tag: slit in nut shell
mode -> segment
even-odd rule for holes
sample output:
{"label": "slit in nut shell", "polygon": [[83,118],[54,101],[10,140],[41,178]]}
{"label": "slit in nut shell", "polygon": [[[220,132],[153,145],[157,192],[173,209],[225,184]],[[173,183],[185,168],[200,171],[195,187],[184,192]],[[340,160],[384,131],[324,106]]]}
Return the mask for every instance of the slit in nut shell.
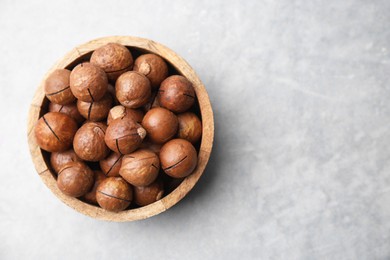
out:
{"label": "slit in nut shell", "polygon": [[108,177],[116,177],[120,176],[119,173],[122,163],[122,159],[123,155],[113,152],[109,155],[109,156],[99,162],[100,167],[104,174]]}
{"label": "slit in nut shell", "polygon": [[85,164],[81,162],[70,162],[65,164],[62,169],[58,173],[57,184],[59,189],[65,194],[72,197],[78,197],[82,196],[88,192],[91,188],[94,182],[94,174],[92,170]]}
{"label": "slit in nut shell", "polygon": [[85,102],[93,102],[98,101],[103,98],[106,93],[108,89],[108,80],[105,72],[100,68],[90,63],[86,62],[78,65],[73,69],[70,75],[70,87],[73,94],[76,98]]}
{"label": "slit in nut shell", "polygon": [[59,152],[64,151],[70,148],[72,144],[73,139],[77,130],[77,125],[76,121],[69,116],[65,114],[57,112],[49,112],[40,118],[36,124],[34,131],[35,136],[38,146],[44,150],[51,152]]}
{"label": "slit in nut shell", "polygon": [[196,150],[192,144],[186,140],[182,139],[173,139],[162,146],[160,153],[160,160],[161,166],[165,173],[170,176],[176,178],[181,178],[185,177],[189,175],[193,172],[196,167],[197,163],[197,154]]}
{"label": "slit in nut shell", "polygon": [[165,79],[161,84],[157,97],[158,101],[161,106],[170,110],[176,113],[181,113],[187,111],[195,102],[195,92],[191,82],[183,76],[178,75],[174,75]]}
{"label": "slit in nut shell", "polygon": [[109,211],[116,212],[121,211],[125,209],[131,204],[133,197],[133,192],[132,188],[123,178],[119,177],[109,177],[101,182],[97,188],[96,198],[98,203],[100,207]]}
{"label": "slit in nut shell", "polygon": [[69,104],[77,100],[71,91],[69,81],[70,75],[70,71],[66,69],[57,69],[50,74],[44,83],[44,91],[48,99],[52,102],[60,105],[64,105]]}
{"label": "slit in nut shell", "polygon": [[128,154],[134,151],[139,148],[142,142],[146,135],[146,132],[144,128],[133,120],[125,117],[113,120],[107,128],[105,136],[105,141],[108,147],[113,151],[120,154]]}
{"label": "slit in nut shell", "polygon": [[160,166],[159,158],[153,151],[146,149],[138,149],[138,150],[123,157],[121,167],[119,173],[126,181],[135,186],[146,186],[152,183],[157,177],[159,172]]}
{"label": "slit in nut shell", "polygon": [[93,64],[100,67],[106,72],[108,77],[111,81],[115,81],[121,74],[131,69],[133,65],[133,58],[131,52],[124,46],[120,44],[116,43],[109,43],[102,46],[97,49],[92,53],[90,61]]}

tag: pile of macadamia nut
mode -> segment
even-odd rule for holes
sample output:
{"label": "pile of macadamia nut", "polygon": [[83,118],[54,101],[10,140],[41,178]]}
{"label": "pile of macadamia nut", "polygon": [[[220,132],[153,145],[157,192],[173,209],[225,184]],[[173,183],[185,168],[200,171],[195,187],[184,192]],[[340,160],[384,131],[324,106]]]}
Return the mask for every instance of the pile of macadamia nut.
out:
{"label": "pile of macadamia nut", "polygon": [[147,205],[159,200],[168,192],[177,186],[183,178],[191,174],[197,166],[197,151],[195,147],[199,145],[202,132],[202,124],[195,105],[196,98],[194,88],[188,79],[179,75],[170,75],[168,64],[160,56],[153,54],[140,54],[134,61],[132,52],[124,46],[116,43],[109,43],[95,50],[92,54],[89,61],[80,63],[71,70],[57,69],[48,76],[44,84],[44,91],[49,102],[48,112],[39,119],[35,127],[35,135],[37,143],[42,149],[50,153],[50,166],[56,174],[58,188],[65,194],[110,211],[117,212],[130,208]]}

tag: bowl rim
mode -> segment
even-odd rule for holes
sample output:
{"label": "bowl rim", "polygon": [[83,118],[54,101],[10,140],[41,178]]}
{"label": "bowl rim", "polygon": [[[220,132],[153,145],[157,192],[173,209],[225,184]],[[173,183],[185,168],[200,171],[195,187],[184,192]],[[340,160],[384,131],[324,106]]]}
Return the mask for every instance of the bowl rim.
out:
{"label": "bowl rim", "polygon": [[[214,134],[214,121],[212,108],[208,94],[203,84],[195,72],[191,67],[182,57],[163,45],[149,39],[131,36],[109,36],[95,39],[75,47],[50,68],[43,78],[38,88],[35,93],[31,103],[28,117],[27,134],[31,156],[36,170],[44,183],[54,194],[58,198],[64,203],[78,212],[96,219],[117,222],[122,222],[138,220],[148,218],[163,212],[170,208],[176,204],[187,195],[190,190],[194,187],[203,173],[210,157],[213,144]],[[50,73],[56,69],[65,68],[73,64],[76,60],[98,48],[108,43],[113,43],[113,42],[159,55],[169,62],[177,71],[191,81],[194,87],[196,93],[202,119],[202,138],[198,155],[198,163],[196,168],[192,174],[185,178],[177,188],[160,200],[146,206],[134,209],[127,210],[116,213],[107,211],[99,207],[88,204],[76,198],[69,197],[62,193],[58,188],[54,176],[44,160],[43,152],[37,144],[34,134],[34,127],[40,116],[45,100],[45,95],[43,89],[43,84]]]}

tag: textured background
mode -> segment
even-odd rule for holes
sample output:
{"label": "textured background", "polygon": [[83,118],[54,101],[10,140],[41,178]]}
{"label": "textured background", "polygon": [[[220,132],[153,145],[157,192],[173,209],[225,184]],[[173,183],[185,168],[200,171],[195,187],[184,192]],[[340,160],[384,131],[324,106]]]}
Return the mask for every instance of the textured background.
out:
{"label": "textured background", "polygon": [[[1,148],[0,211],[0,259],[74,259],[208,259],[390,259],[390,76],[390,60],[389,1],[346,0],[342,1],[316,0],[212,1],[22,1],[0,0],[0,144]],[[133,35],[150,38],[167,45],[185,58],[195,69],[208,89],[215,113],[216,125],[215,148],[206,172],[194,190],[179,204],[165,213],[147,220],[131,223],[111,223],[94,220],[75,212],[56,199],[40,180],[33,167],[26,142],[26,121],[30,100],[43,75],[55,61],[75,46],[91,39],[109,35]]]}

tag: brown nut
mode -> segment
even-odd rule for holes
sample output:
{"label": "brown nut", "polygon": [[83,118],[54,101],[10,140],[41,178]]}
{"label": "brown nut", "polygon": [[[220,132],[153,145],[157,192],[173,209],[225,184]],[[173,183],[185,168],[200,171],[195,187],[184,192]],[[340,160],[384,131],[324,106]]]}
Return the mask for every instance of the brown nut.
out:
{"label": "brown nut", "polygon": [[166,142],[174,137],[177,131],[178,127],[178,120],[175,114],[168,110],[164,108],[157,107],[150,110],[146,113],[142,121],[142,125],[147,132],[149,139],[153,142],[161,144]]}
{"label": "brown nut", "polygon": [[100,100],[95,102],[91,102],[91,103],[80,100],[77,101],[77,106],[78,110],[83,117],[90,121],[95,121],[95,122],[104,120],[107,116],[111,108],[113,101],[111,94],[107,93],[106,93],[104,97]]}
{"label": "brown nut", "polygon": [[202,133],[202,125],[201,121],[195,114],[190,112],[186,112],[178,115],[177,116],[179,122],[178,137],[182,139],[186,139],[187,140],[193,144],[199,141],[201,137]]}
{"label": "brown nut", "polygon": [[165,144],[161,149],[160,154],[160,158],[161,166],[165,173],[172,177],[176,178],[180,178],[185,177],[191,174],[196,167],[197,163],[197,153],[195,149],[191,143],[186,140],[182,139],[173,139]]}
{"label": "brown nut", "polygon": [[180,113],[184,112],[190,108],[194,104],[195,100],[195,92],[193,87],[190,81],[188,81],[185,77],[177,75],[173,75],[164,80],[161,84],[157,98],[160,105],[176,113]]}
{"label": "brown nut", "polygon": [[73,69],[70,75],[70,87],[72,92],[74,96],[80,100],[87,102],[91,102],[98,101],[103,98],[107,91],[108,87],[108,80],[106,75],[104,71],[100,68],[90,63],[86,62],[78,65]]}
{"label": "brown nut", "polygon": [[98,205],[96,198],[96,191],[98,186],[102,181],[106,179],[106,177],[103,172],[99,171],[94,171],[94,184],[91,190],[83,196],[83,200],[91,204]]}
{"label": "brown nut", "polygon": [[116,95],[120,103],[124,106],[130,108],[140,108],[148,102],[151,95],[151,88],[150,81],[142,74],[138,72],[133,71],[129,71],[122,74],[117,80],[115,85],[116,91]]}
{"label": "brown nut", "polygon": [[149,185],[144,187],[134,187],[134,200],[137,205],[141,206],[145,206],[155,202],[161,199],[164,193],[164,187],[163,182],[159,179]]}
{"label": "brown nut", "polygon": [[104,174],[108,177],[116,177],[120,176],[119,173],[120,167],[121,169],[122,159],[123,155],[117,154],[119,153],[112,152],[108,157],[104,159],[99,162],[101,170],[102,170]]}
{"label": "brown nut", "polygon": [[111,121],[115,120],[115,119],[124,117],[128,117],[133,120],[137,122],[137,123],[141,123],[144,115],[144,113],[140,110],[135,109],[127,108],[121,105],[119,105],[112,108],[111,109],[108,114],[107,121],[107,125],[110,125]]}
{"label": "brown nut", "polygon": [[140,56],[135,60],[134,67],[134,71],[137,71],[143,74],[150,80],[152,88],[157,88],[161,83],[168,75],[168,67],[164,60],[159,56],[154,54],[145,54]]}
{"label": "brown nut", "polygon": [[75,134],[77,130],[77,125],[76,121],[69,116],[65,114],[56,112],[49,112],[40,118],[37,123],[34,131],[36,139],[38,146],[44,150],[51,152],[57,152],[64,151],[70,148]]}
{"label": "brown nut", "polygon": [[82,159],[88,161],[98,161],[103,159],[109,154],[109,150],[105,143],[104,138],[107,127],[104,123],[96,122],[87,122],[82,126],[80,127],[76,134],[74,138],[73,145],[75,153]]}
{"label": "brown nut", "polygon": [[63,152],[55,152],[51,153],[50,158],[50,163],[55,172],[58,173],[62,167],[66,164],[70,162],[80,162],[82,161],[75,153],[73,149],[68,150]]}
{"label": "brown nut", "polygon": [[73,103],[65,105],[61,105],[57,104],[51,102],[49,105],[49,112],[58,112],[66,114],[71,117],[79,124],[83,123],[85,120],[86,119],[82,116],[81,115],[77,108],[77,107],[76,103]]}
{"label": "brown nut", "polygon": [[66,69],[57,69],[50,74],[47,78],[44,83],[44,91],[48,99],[52,102],[57,104],[64,105],[74,102],[76,99],[72,93],[69,85],[70,71]]}
{"label": "brown nut", "polygon": [[130,204],[133,198],[133,191],[131,186],[124,180],[120,177],[109,177],[101,182],[97,189],[96,198],[99,205],[104,209],[109,211],[118,212],[123,210],[127,208]]}
{"label": "brown nut", "polygon": [[122,165],[120,169],[119,173],[126,181],[135,186],[146,186],[150,184],[157,178],[159,171],[160,165],[158,156],[150,150],[144,149],[140,149],[132,153],[124,156],[122,160]]}
{"label": "brown nut", "polygon": [[108,147],[113,151],[120,154],[128,154],[132,152],[138,148],[141,144],[146,135],[146,130],[133,120],[129,118],[123,117],[125,118],[118,118],[112,121],[108,127],[106,131],[105,137],[105,141]]}
{"label": "brown nut", "polygon": [[85,164],[81,162],[69,162],[62,167],[58,174],[57,183],[59,189],[65,194],[72,197],[79,197],[87,193],[91,188],[93,184],[94,180],[94,174],[92,170]]}
{"label": "brown nut", "polygon": [[131,69],[133,65],[133,58],[131,52],[124,46],[120,44],[116,43],[109,43],[101,47],[100,47],[93,52],[90,61],[91,63],[98,66],[104,70],[107,74],[108,78],[113,81],[114,81],[123,73]]}

